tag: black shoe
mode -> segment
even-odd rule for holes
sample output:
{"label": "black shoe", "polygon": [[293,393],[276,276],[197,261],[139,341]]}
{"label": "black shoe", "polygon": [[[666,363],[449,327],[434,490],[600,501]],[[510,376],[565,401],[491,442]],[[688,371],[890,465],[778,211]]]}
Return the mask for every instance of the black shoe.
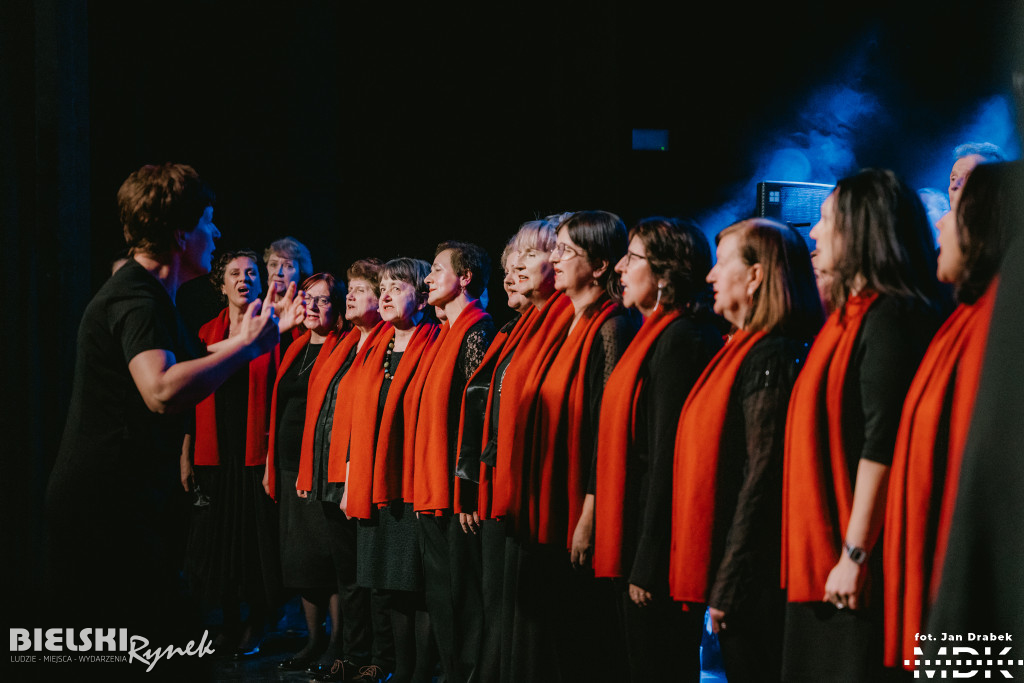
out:
{"label": "black shoe", "polygon": [[313,677],[312,681],[342,682],[350,680],[356,673],[356,669],[354,664],[347,660],[335,659],[332,665],[324,672]]}
{"label": "black shoe", "polygon": [[311,656],[312,657],[295,657],[284,660],[278,664],[278,669],[282,671],[306,671],[310,666],[316,662],[316,658]]}
{"label": "black shoe", "polygon": [[359,674],[349,680],[354,682],[367,683],[383,683],[391,678],[391,674],[387,673],[377,665],[370,665],[359,668]]}

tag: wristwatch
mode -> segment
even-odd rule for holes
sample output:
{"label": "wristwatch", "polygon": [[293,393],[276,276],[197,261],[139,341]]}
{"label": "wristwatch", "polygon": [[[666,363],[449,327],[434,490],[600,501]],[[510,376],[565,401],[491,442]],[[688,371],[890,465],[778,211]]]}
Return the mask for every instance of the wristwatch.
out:
{"label": "wristwatch", "polygon": [[863,565],[866,561],[868,557],[868,553],[864,548],[851,546],[844,540],[843,547],[849,558],[858,565]]}

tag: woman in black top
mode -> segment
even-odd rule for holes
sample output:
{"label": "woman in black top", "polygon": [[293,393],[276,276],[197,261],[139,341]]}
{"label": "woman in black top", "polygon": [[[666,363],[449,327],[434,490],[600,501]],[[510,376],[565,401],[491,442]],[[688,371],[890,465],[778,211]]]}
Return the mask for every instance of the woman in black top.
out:
{"label": "woman in black top", "polygon": [[680,418],[673,489],[673,535],[670,582],[673,598],[689,603],[708,604],[712,630],[718,634],[729,681],[772,681],[780,678],[784,596],[779,587],[779,562],[784,428],[790,394],[812,338],[824,316],[806,244],[793,228],[766,219],[749,219],[725,228],[718,236],[717,262],[707,277],[715,291],[715,311],[733,325],[733,334],[689,395]]}
{"label": "woman in black top", "polygon": [[877,543],[882,531],[889,473],[904,396],[927,345],[946,312],[948,295],[938,284],[933,233],[917,194],[890,171],[869,169],[841,180],[822,205],[821,219],[810,232],[817,246],[813,254],[814,267],[831,279],[829,317],[815,341],[793,391],[786,428],[782,577],[788,593],[783,671],[786,680],[862,680],[878,678],[882,671],[881,546]]}
{"label": "woman in black top", "polygon": [[[267,469],[276,468],[276,480],[281,483],[280,492],[267,491],[279,500],[280,537],[282,576],[285,586],[300,591],[308,628],[308,642],[299,652],[278,666],[283,670],[306,669],[325,646],[331,661],[340,654],[341,614],[338,583],[330,550],[332,540],[324,507],[318,503],[304,500],[295,494],[294,484],[297,478],[307,415],[307,395],[311,379],[338,341],[346,292],[345,284],[328,273],[317,273],[302,283],[306,293],[307,313],[304,323],[307,333],[293,343],[285,357],[274,390],[270,445],[273,461],[268,458]],[[332,621],[331,641],[325,644],[321,625],[329,604]]]}
{"label": "woman in black top", "polygon": [[718,322],[708,308],[709,289],[704,279],[711,266],[710,246],[701,229],[674,219],[648,218],[631,229],[628,251],[615,267],[623,287],[623,303],[640,311],[645,321],[606,384],[601,414],[596,475],[594,568],[598,576],[616,577],[621,590],[621,608],[632,680],[699,680],[700,666],[696,653],[703,627],[703,608],[684,611],[670,599],[668,587],[673,453],[679,414],[687,393],[722,342]]}

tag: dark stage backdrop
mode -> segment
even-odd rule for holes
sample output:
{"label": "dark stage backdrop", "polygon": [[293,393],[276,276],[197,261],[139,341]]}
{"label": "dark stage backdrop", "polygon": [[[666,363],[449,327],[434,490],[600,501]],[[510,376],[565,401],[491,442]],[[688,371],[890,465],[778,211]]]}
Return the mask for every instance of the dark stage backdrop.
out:
{"label": "dark stage backdrop", "polygon": [[[839,120],[832,134],[847,136],[848,154],[831,167],[832,177],[792,178],[827,183],[859,166],[882,165],[943,189],[950,162],[946,143],[980,100],[1008,90],[1007,43],[1021,34],[1016,2],[857,2],[841,8],[812,2],[762,5],[660,3],[642,1],[419,3],[409,8],[391,3],[89,2],[82,0],[6,0],[0,4],[2,218],[8,279],[4,361],[4,524],[16,571],[14,615],[30,613],[38,567],[41,501],[66,414],[79,316],[122,248],[114,197],[121,181],[141,164],[180,160],[196,167],[218,193],[215,221],[224,235],[221,246],[262,248],[274,238],[292,234],[311,248],[315,267],[341,273],[355,257],[431,256],[440,239],[478,241],[496,258],[504,242],[524,220],[566,210],[601,208],[619,213],[628,224],[648,214],[707,216],[755,177],[776,132],[814,111],[807,99],[824,83],[846,80],[877,103],[853,132]],[[632,128],[667,129],[670,142],[667,152],[635,152],[630,149]],[[504,318],[499,276],[494,275],[491,310]],[[921,179],[923,167],[946,169]]]}

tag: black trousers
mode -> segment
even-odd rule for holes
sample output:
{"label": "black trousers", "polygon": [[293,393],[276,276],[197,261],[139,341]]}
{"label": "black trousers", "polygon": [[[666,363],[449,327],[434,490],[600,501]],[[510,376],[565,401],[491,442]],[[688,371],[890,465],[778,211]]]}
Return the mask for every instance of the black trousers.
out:
{"label": "black trousers", "polygon": [[591,568],[577,569],[572,567],[568,551],[561,545],[522,544],[518,539],[509,538],[506,545],[505,596],[502,609],[504,658],[500,680],[510,683],[521,681],[587,682],[620,681],[625,679],[625,655],[615,607],[616,590],[610,581],[595,580]]}
{"label": "black trousers", "polygon": [[785,616],[785,594],[781,589],[764,589],[755,602],[745,609],[727,616],[725,629],[719,631],[718,637],[726,674],[730,683],[761,682],[769,683],[781,680],[782,656],[782,646]]}
{"label": "black trousers", "polygon": [[[324,514],[330,540],[329,544],[337,575],[342,624],[334,624],[331,628],[341,628],[343,649],[346,656],[358,663],[369,663],[371,656],[371,645],[374,650],[374,660],[379,656],[387,657],[387,652],[377,653],[378,645],[387,648],[388,643],[375,643],[372,630],[370,590],[356,584],[356,519],[347,519],[337,504],[323,503]],[[390,655],[393,661],[393,644]]]}
{"label": "black trousers", "polygon": [[480,679],[477,669],[480,655],[483,616],[483,603],[481,591],[481,548],[479,534],[466,534],[456,518],[449,513],[435,516],[421,515],[419,519],[426,607],[435,636],[446,683],[474,683]]}
{"label": "black trousers", "polygon": [[656,595],[647,606],[640,607],[631,600],[627,589],[620,592],[620,607],[625,631],[630,673],[629,680],[635,683],[666,680],[700,682],[700,659],[699,655],[704,625],[704,610],[702,606],[683,611],[681,604],[670,599],[666,594]]}

